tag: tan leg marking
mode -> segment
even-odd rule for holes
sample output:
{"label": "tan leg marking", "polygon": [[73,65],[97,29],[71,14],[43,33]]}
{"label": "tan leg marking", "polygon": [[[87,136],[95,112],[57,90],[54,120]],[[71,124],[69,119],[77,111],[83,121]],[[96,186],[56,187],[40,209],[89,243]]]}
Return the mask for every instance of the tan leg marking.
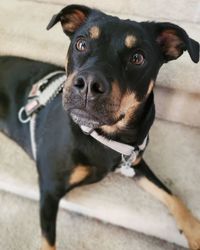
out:
{"label": "tan leg marking", "polygon": [[71,185],[76,184],[82,181],[89,175],[90,171],[89,167],[80,165],[79,165],[75,167],[71,175],[70,174],[69,183]]}
{"label": "tan leg marking", "polygon": [[54,246],[50,246],[50,245],[47,240],[43,237],[42,240],[42,245],[41,250],[56,250],[56,247]]}
{"label": "tan leg marking", "polygon": [[188,241],[188,242],[190,249],[195,250],[200,250],[200,221],[194,217],[190,211],[189,210],[178,197],[169,194],[163,190],[159,188],[154,184],[147,179],[148,178],[142,177],[144,178],[141,178],[137,181],[140,186],[146,191],[150,193],[156,198],[166,205],[168,208],[170,212],[174,217],[176,221],[178,228],[183,231],[184,234]]}
{"label": "tan leg marking", "polygon": [[94,26],[90,28],[89,33],[91,38],[94,39],[98,39],[100,37],[101,31],[99,27],[98,26]]}
{"label": "tan leg marking", "polygon": [[126,47],[131,48],[135,45],[137,40],[135,36],[133,35],[127,35],[125,39],[125,43]]}

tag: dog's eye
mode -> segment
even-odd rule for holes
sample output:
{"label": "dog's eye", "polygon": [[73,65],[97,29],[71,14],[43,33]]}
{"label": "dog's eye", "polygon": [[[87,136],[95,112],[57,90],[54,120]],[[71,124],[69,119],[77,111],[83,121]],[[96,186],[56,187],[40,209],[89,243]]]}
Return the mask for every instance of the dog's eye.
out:
{"label": "dog's eye", "polygon": [[138,52],[134,54],[130,57],[130,63],[136,65],[142,65],[143,64],[145,59],[144,58],[143,54]]}
{"label": "dog's eye", "polygon": [[76,48],[77,50],[82,52],[86,50],[87,48],[86,40],[83,38],[79,38],[77,42],[76,43]]}

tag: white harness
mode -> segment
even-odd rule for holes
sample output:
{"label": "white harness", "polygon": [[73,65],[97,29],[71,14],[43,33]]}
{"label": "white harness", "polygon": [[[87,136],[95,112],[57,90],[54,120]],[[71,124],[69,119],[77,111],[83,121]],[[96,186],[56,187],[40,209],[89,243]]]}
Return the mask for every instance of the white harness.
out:
{"label": "white harness", "polygon": [[[19,121],[24,124],[29,122],[30,132],[30,137],[33,159],[36,160],[37,158],[37,148],[36,143],[35,132],[37,113],[42,107],[44,107],[59,94],[63,87],[66,80],[66,75],[64,71],[57,71],[49,74],[34,84],[28,97],[28,101],[26,105],[22,107],[19,111],[18,116]],[[53,82],[52,79],[56,76],[55,80]]]}
{"label": "white harness", "polygon": [[[30,138],[33,157],[35,161],[37,158],[37,148],[36,143],[35,132],[37,113],[42,107],[44,107],[60,93],[63,88],[64,84],[66,80],[66,75],[64,71],[57,71],[49,74],[43,78],[33,85],[30,93],[28,97],[28,101],[26,105],[22,107],[19,111],[18,116],[19,121],[24,124],[29,122],[30,132]],[[116,171],[117,172],[129,177],[132,177],[136,174],[132,166],[136,160],[141,151],[144,151],[147,145],[148,141],[148,134],[145,138],[142,144],[135,147],[122,143],[116,141],[110,140],[100,135],[95,131],[91,131],[91,128],[85,126],[81,126],[82,131],[87,134],[91,136],[98,141],[108,147],[121,154],[121,161]]]}

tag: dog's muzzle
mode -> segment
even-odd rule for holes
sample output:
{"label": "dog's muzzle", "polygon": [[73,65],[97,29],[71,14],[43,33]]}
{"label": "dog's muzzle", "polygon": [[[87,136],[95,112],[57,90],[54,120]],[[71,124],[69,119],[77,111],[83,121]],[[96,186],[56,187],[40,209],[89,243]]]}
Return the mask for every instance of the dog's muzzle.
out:
{"label": "dog's muzzle", "polygon": [[64,101],[64,108],[68,111],[74,122],[78,124],[79,126],[84,125],[92,128],[96,128],[101,126],[105,124],[111,124],[115,121],[111,118],[112,112],[109,107],[110,102],[109,98],[111,90],[111,85],[109,82],[101,72],[92,70],[88,71],[89,70],[84,70],[75,75],[72,81],[70,88],[65,92]]}

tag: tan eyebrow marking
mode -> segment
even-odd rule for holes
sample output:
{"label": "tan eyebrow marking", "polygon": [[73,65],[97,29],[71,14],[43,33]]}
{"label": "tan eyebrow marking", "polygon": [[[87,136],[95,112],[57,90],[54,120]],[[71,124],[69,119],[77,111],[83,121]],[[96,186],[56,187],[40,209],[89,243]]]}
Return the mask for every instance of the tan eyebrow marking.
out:
{"label": "tan eyebrow marking", "polygon": [[98,26],[94,26],[90,28],[89,33],[91,38],[94,39],[98,39],[100,37],[101,31],[99,27]]}
{"label": "tan eyebrow marking", "polygon": [[131,48],[135,45],[137,40],[135,36],[133,35],[127,35],[125,39],[125,43],[126,47]]}

